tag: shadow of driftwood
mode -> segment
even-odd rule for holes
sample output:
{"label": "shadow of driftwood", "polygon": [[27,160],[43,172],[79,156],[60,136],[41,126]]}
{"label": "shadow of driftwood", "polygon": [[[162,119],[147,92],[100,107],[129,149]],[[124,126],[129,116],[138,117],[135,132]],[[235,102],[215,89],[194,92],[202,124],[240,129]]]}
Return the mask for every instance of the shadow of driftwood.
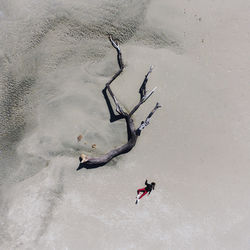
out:
{"label": "shadow of driftwood", "polygon": [[102,91],[104,98],[106,102],[107,106],[109,110],[110,116],[110,121],[111,123],[124,118],[124,116],[119,114],[120,115],[117,115],[115,114],[109,98],[107,92],[107,87],[105,87]]}
{"label": "shadow of driftwood", "polygon": [[[120,114],[118,115],[115,114],[109,98],[107,92],[107,87],[105,87],[102,91],[105,100],[108,108],[109,109],[110,117],[110,121],[111,123],[121,119],[126,119],[126,117]],[[127,121],[126,126],[127,124],[127,139],[129,140],[131,137],[131,132],[128,126],[129,126]]]}
{"label": "shadow of driftwood", "polygon": [[100,167],[105,165],[105,163],[101,164],[100,163],[96,164],[94,164],[88,165],[87,162],[83,162],[85,163],[80,163],[77,169],[75,170],[77,171],[83,168],[87,169],[91,169]]}
{"label": "shadow of driftwood", "polygon": [[[109,111],[110,117],[110,121],[111,123],[121,119],[122,119],[126,118],[122,115],[121,114],[117,115],[114,112],[114,110],[110,101],[109,97],[107,93],[107,87],[105,87],[102,91],[103,95],[107,105]],[[77,169],[76,169],[77,171],[83,168],[89,169],[96,168],[97,168],[106,164],[107,163],[99,164],[101,163],[88,165],[88,162],[83,162],[85,163],[80,163]],[[127,129],[128,133],[128,141],[131,136],[131,132],[130,134],[129,129]],[[81,161],[80,157],[79,160]]]}

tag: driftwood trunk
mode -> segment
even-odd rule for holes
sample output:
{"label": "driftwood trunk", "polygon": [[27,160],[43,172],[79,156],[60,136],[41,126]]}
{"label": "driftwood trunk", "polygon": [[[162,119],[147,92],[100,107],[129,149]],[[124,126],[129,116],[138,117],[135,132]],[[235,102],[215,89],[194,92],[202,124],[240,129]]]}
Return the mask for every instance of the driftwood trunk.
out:
{"label": "driftwood trunk", "polygon": [[[147,117],[144,122],[142,120],[140,127],[136,128],[133,121],[132,116],[140,106],[143,103],[152,95],[156,88],[155,88],[147,94],[146,87],[146,82],[147,84],[149,74],[152,72],[152,66],[146,75],[139,91],[140,95],[140,99],[137,105],[129,112],[125,112],[120,105],[117,99],[112,91],[110,86],[113,81],[123,72],[124,66],[122,58],[122,54],[118,43],[113,40],[110,35],[109,39],[112,45],[117,51],[117,58],[119,69],[114,75],[109,82],[108,82],[103,90],[103,94],[110,112],[110,117],[111,115],[110,121],[113,122],[119,119],[125,119],[127,126],[128,142],[125,144],[117,148],[112,150],[105,154],[101,156],[93,158],[88,158],[86,161],[82,162],[80,157],[80,163],[77,169],[78,171],[82,168],[86,168],[88,169],[92,168],[96,168],[104,165],[117,156],[128,152],[135,146],[138,136],[140,136],[141,132],[149,123],[151,117],[157,109],[161,106],[157,102],[154,108]],[[118,115],[114,113],[107,92],[109,93],[113,100],[116,106],[116,111]]]}

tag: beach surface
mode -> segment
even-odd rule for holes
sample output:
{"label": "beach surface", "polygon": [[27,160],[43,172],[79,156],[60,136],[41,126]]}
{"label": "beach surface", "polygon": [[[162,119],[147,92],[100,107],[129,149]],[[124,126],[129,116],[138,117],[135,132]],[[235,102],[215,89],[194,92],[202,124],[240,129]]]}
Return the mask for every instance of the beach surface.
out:
{"label": "beach surface", "polygon": [[[250,2],[246,0],[226,1],[171,0],[137,1],[92,0],[54,1],[13,0],[0,3],[0,184],[0,249],[67,249],[71,250],[90,249],[116,250],[121,249],[185,249],[238,250],[249,249],[250,243],[250,154],[250,73],[249,69],[250,61]],[[138,127],[158,101],[163,106],[153,116],[149,125],[143,131],[132,151],[116,158],[106,165],[96,169],[76,171],[81,153],[91,156],[99,156],[127,142],[126,122],[122,120],[111,123],[109,113],[102,91],[106,83],[118,69],[115,51],[108,39],[109,34],[119,41],[125,65],[124,73],[112,83],[113,91],[126,110],[131,110],[139,100],[138,90],[150,66],[155,66],[147,84],[148,90],[158,88],[133,116]],[[155,190],[135,205],[136,190],[143,187],[146,179],[156,182]],[[82,134],[81,141],[76,139]]]}

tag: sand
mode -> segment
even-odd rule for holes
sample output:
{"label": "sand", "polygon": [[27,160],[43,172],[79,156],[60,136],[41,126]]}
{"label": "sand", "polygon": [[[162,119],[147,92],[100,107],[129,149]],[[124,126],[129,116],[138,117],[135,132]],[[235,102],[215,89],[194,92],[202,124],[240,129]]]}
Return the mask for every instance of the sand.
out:
{"label": "sand", "polygon": [[[0,249],[152,249],[248,249],[250,228],[249,178],[250,120],[249,112],[250,96],[249,48],[250,2],[246,0],[232,1],[165,0],[143,1],[77,1],[22,1],[15,0],[0,3],[0,117],[0,167],[1,194],[0,199]],[[139,98],[138,89],[151,64],[155,66],[148,84],[149,90],[157,86],[157,91],[134,115],[135,122],[138,126],[158,101],[163,105],[154,115],[149,125],[143,131],[134,149],[126,155],[118,157],[105,166],[97,169],[76,171],[79,154],[100,155],[126,142],[126,126],[124,121],[110,123],[108,110],[101,92],[105,84],[118,68],[115,52],[107,38],[108,33],[119,39],[126,67],[122,75],[113,83],[113,90],[124,107],[129,110],[136,104]],[[145,179],[156,182],[156,190],[135,205],[136,189],[143,187]],[[77,141],[79,135],[84,137]]]}

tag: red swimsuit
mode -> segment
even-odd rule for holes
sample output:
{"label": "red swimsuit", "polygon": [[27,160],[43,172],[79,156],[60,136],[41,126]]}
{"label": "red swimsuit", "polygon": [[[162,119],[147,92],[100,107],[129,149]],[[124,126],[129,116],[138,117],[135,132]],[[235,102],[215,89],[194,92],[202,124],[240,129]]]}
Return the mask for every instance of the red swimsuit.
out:
{"label": "red swimsuit", "polygon": [[153,186],[152,185],[147,183],[147,179],[145,183],[146,187],[145,188],[139,189],[137,190],[137,194],[138,196],[140,192],[144,192],[142,194],[138,199],[140,199],[149,192],[150,195],[151,190],[152,192]]}
{"label": "red swimsuit", "polygon": [[137,192],[137,196],[140,192],[144,192],[143,193],[138,199],[140,199],[145,195],[148,193],[145,188],[141,188],[143,189],[138,189]]}

